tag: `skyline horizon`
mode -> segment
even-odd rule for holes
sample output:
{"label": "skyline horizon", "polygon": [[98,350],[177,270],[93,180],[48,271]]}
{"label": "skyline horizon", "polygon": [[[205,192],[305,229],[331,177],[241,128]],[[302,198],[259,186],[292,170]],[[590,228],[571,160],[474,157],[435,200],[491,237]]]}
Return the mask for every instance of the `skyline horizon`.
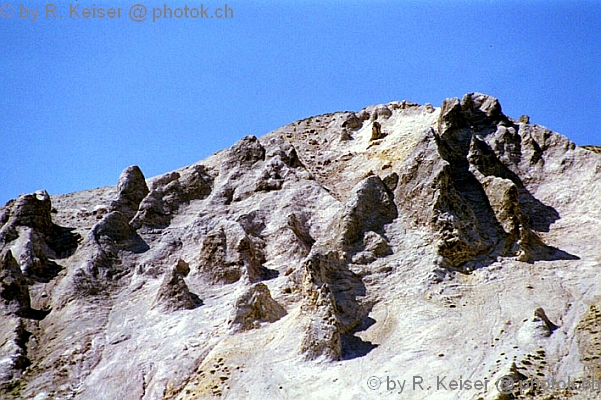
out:
{"label": "skyline horizon", "polygon": [[[130,165],[138,165],[148,178],[197,162],[249,135],[261,136],[275,129],[310,116],[339,111],[356,111],[371,105],[404,100],[439,107],[443,100],[477,91],[498,98],[504,113],[514,119],[527,114],[531,121],[563,135],[578,145],[601,145],[601,118],[594,108],[601,100],[601,2],[587,1],[560,2],[464,1],[349,2],[308,0],[300,3],[267,1],[227,2],[232,18],[218,18],[217,11],[223,2],[204,2],[208,18],[152,19],[156,3],[143,3],[149,13],[142,22],[131,18],[129,9],[116,1],[95,2],[96,7],[123,7],[121,18],[84,19],[81,7],[93,5],[79,2],[78,17],[69,18],[69,2],[55,2],[57,16],[39,14],[34,22],[18,16],[20,7],[14,4],[12,16],[0,7],[0,94],[0,107],[3,111],[0,129],[0,205],[22,194],[45,188],[50,194],[63,194],[116,184],[120,172]],[[164,3],[160,6],[184,7],[182,2]]]}

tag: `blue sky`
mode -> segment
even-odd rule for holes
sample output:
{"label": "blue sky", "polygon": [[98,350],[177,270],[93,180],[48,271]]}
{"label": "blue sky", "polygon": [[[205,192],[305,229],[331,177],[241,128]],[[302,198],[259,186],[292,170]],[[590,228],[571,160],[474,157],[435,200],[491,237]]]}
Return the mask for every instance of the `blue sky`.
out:
{"label": "blue sky", "polygon": [[[12,7],[0,8],[0,203],[40,188],[58,194],[115,184],[122,169],[137,163],[148,178],[198,161],[249,134],[260,135],[301,118],[328,112],[360,109],[368,105],[404,99],[439,106],[443,99],[477,91],[498,97],[506,114],[515,118],[527,113],[533,122],[564,134],[578,144],[601,144],[601,1],[587,1],[290,1],[208,0],[192,2],[173,1],[91,1],[55,2],[57,13],[64,18],[44,17],[46,3],[32,0],[22,3],[6,0]],[[231,11],[228,18],[185,18],[151,21],[152,8],[198,8],[202,2],[209,16],[226,3]],[[83,7],[123,8],[121,18],[86,19],[68,15],[70,4]],[[135,2],[144,4],[149,11],[146,22],[132,22],[127,11]],[[19,17],[19,6],[39,9],[37,19]]]}

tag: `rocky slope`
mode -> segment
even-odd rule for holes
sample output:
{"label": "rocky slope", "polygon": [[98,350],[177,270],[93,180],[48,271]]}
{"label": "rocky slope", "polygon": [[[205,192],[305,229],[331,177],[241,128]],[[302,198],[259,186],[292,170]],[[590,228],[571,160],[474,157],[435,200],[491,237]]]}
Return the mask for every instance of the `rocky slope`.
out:
{"label": "rocky slope", "polygon": [[[116,186],[51,197],[43,191],[18,197],[0,209],[0,291],[2,314],[0,329],[0,383],[2,399],[124,399],[283,398],[346,399],[397,398],[423,399],[601,398],[601,254],[597,243],[601,225],[601,156],[523,117],[516,120],[504,115],[496,98],[477,93],[443,101],[441,107],[399,102],[307,118],[258,138],[250,136],[194,165],[147,180],[136,166],[125,169]],[[569,379],[578,381],[569,388],[528,387],[528,383]]]}

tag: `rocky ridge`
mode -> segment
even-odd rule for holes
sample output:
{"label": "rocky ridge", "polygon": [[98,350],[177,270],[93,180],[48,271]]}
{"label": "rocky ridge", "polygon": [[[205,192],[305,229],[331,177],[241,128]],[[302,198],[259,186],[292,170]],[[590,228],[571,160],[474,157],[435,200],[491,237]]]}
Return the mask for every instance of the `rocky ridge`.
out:
{"label": "rocky ridge", "polygon": [[600,188],[601,158],[592,148],[582,148],[523,116],[516,120],[504,115],[497,98],[473,92],[460,98],[445,99],[440,108],[403,101],[368,107],[360,111],[326,114],[291,123],[262,137],[246,136],[231,147],[191,166],[146,180],[138,166],[127,167],[115,186],[53,197],[43,191],[21,196],[0,209],[0,293],[3,323],[0,332],[0,388],[3,398],[49,399],[302,398],[378,398],[399,393],[389,383],[420,376],[428,384],[402,393],[408,398],[449,399],[449,390],[437,386],[437,377],[489,381],[488,388],[461,387],[450,394],[463,399],[546,398],[593,398],[601,392],[551,389],[500,393],[493,383],[506,376],[517,383],[554,378],[601,379],[599,358],[600,256],[596,243],[601,226]]}

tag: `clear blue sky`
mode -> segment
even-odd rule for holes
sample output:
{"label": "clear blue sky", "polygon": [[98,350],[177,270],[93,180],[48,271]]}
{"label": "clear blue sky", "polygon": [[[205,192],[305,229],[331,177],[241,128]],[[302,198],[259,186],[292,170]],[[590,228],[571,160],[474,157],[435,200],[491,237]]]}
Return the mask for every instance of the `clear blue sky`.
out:
{"label": "clear blue sky", "polygon": [[[152,8],[166,5],[174,10],[187,4],[181,1],[74,1],[80,16],[84,7],[123,7],[121,18],[89,19],[69,17],[69,3],[56,2],[57,19],[44,17],[46,3],[30,0],[22,6],[40,9],[36,20],[19,18],[19,2],[6,0],[13,8],[13,17],[0,19],[0,203],[40,188],[56,194],[116,184],[120,172],[128,165],[138,164],[148,178],[198,161],[249,134],[260,135],[298,119],[327,112],[360,109],[368,105],[404,99],[439,106],[444,98],[479,91],[498,97],[506,114],[515,118],[527,113],[532,121],[564,134],[578,144],[601,144],[601,2],[597,1],[315,1],[290,1],[208,0],[188,2],[190,8],[204,3],[208,17],[225,4],[233,11],[233,18],[174,19],[152,21]],[[141,2],[150,10],[146,22],[133,22],[127,17],[130,5]],[[4,17],[10,16],[10,9],[0,9]]]}

